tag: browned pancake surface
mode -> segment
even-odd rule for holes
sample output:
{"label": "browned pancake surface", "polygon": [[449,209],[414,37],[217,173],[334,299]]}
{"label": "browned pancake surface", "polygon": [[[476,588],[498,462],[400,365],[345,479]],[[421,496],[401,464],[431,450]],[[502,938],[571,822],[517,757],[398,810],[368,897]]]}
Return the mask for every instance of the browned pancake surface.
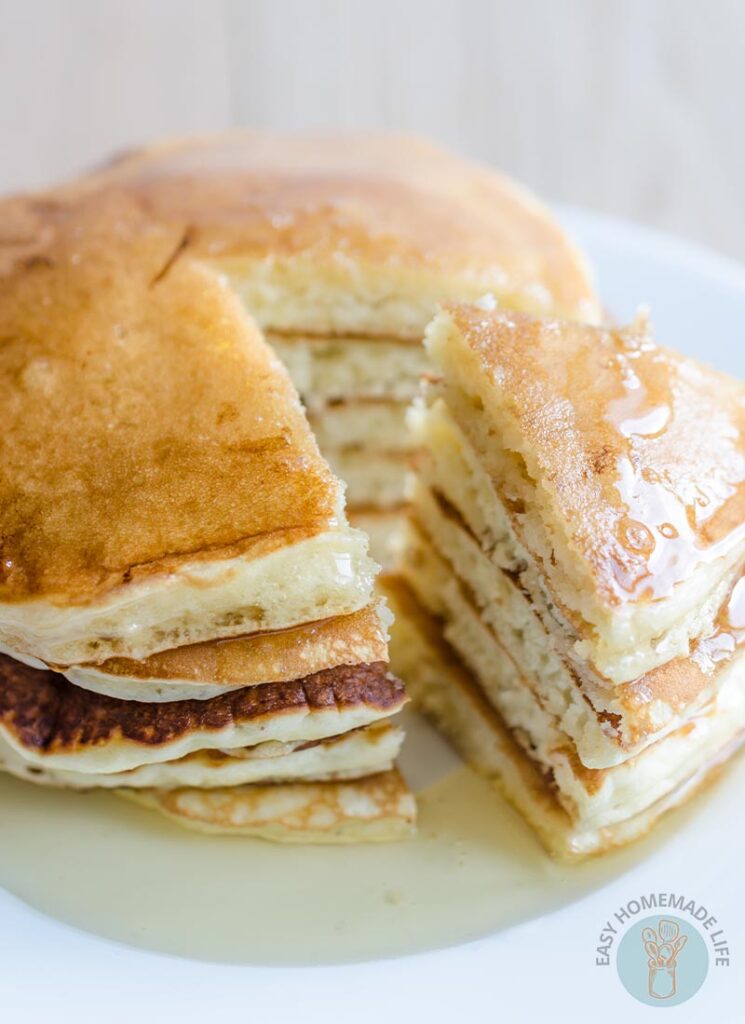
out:
{"label": "browned pancake surface", "polygon": [[289,629],[183,646],[155,654],[143,660],[114,658],[94,667],[96,671],[115,677],[146,680],[186,680],[208,684],[246,686],[301,677],[309,672],[361,660],[382,662],[387,656],[386,634],[374,605],[349,615],[339,616]]}
{"label": "browned pancake surface", "polygon": [[189,700],[165,703],[147,703],[114,699],[78,688],[56,673],[35,669],[0,655],[0,723],[25,747],[50,753],[61,753],[102,745],[120,739],[145,745],[159,746],[196,731],[217,732],[242,723],[255,722],[289,712],[305,711],[312,713],[327,709],[350,710],[364,706],[383,711],[393,711],[403,705],[405,698],[403,684],[388,672],[384,663],[338,667],[290,682],[267,684],[251,687],[203,701]]}
{"label": "browned pancake surface", "polygon": [[187,560],[263,553],[321,531],[335,520],[339,485],[320,456],[289,378],[221,278],[194,261],[182,259],[183,226],[157,225],[134,198],[108,194],[73,200],[18,199],[0,204],[0,406],[3,412],[0,460],[0,602],[40,597],[63,604],[84,603],[127,581],[170,570]]}

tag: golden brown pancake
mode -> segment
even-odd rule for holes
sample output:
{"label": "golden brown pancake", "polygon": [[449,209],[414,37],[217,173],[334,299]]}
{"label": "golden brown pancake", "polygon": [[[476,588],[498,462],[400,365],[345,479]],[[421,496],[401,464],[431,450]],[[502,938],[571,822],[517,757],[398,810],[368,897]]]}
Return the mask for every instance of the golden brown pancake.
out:
{"label": "golden brown pancake", "polygon": [[536,199],[502,175],[462,160],[423,140],[395,135],[279,136],[240,130],[210,138],[165,142],[130,152],[105,168],[63,191],[65,202],[74,202],[80,191],[123,189],[157,219],[180,227],[185,252],[220,264],[240,286],[251,310],[264,326],[327,333],[342,331],[419,337],[437,302],[445,298],[475,298],[489,290],[508,305],[541,314],[556,314],[586,319],[598,316],[598,307],[583,260],[544,207]]}
{"label": "golden brown pancake", "polygon": [[7,742],[30,762],[82,772],[119,772],[145,764],[173,760],[196,750],[235,748],[272,740],[311,740],[332,736],[394,714],[405,702],[404,686],[388,672],[384,663],[335,667],[298,680],[249,687],[206,700],[151,703],[119,700],[78,688],[57,673],[35,669],[6,657],[0,657],[0,730]]}
{"label": "golden brown pancake", "polygon": [[[197,261],[175,258],[181,229],[155,222],[132,197],[98,193],[70,207],[45,199],[28,199],[32,223],[11,232],[14,201],[0,205],[0,245],[8,265],[0,280],[0,403],[4,411],[0,487],[0,641],[12,651],[60,663],[102,659],[117,654],[139,657],[183,643],[293,624],[358,609],[368,602],[372,570],[364,555],[364,540],[347,530],[340,485],[321,458],[290,379],[222,279]],[[298,572],[295,591],[288,579],[289,549],[295,566],[308,562],[308,579]]]}
{"label": "golden brown pancake", "polygon": [[419,452],[400,570],[409,590],[392,591],[397,615],[391,659],[417,700],[477,769],[496,779],[553,851],[575,856],[604,850],[636,837],[737,750],[745,734],[745,385],[656,345],[644,315],[628,328],[614,330],[506,313],[486,299],[475,305],[447,304],[428,328],[425,343],[441,376],[429,379],[412,421]]}
{"label": "golden brown pancake", "polygon": [[[197,265],[182,260],[155,282],[177,241],[170,230],[149,225],[131,206],[109,202],[82,210],[31,268],[21,267],[0,281],[0,315],[2,404],[7,416],[3,439],[3,468],[8,490],[4,501],[2,599],[19,601],[44,595],[81,602],[138,577],[162,572],[178,558],[240,554],[255,546],[270,550],[294,534],[305,535],[321,529],[338,513],[338,487],[317,452],[291,385],[231,294]],[[99,214],[125,220],[117,244],[98,221]]]}
{"label": "golden brown pancake", "polygon": [[60,669],[68,679],[78,686],[113,697],[142,701],[173,701],[192,698],[205,699],[239,688],[295,679],[335,666],[385,661],[387,657],[387,626],[390,615],[381,605],[371,605],[358,612],[303,625],[290,629],[173,648],[140,661],[121,658],[111,659],[99,665],[81,665]]}

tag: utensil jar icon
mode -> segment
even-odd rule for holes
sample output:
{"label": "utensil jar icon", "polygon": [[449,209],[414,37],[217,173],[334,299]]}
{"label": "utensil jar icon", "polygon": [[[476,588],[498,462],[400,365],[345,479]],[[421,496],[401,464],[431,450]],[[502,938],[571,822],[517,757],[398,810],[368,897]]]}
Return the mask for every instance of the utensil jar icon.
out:
{"label": "utensil jar icon", "polygon": [[656,965],[649,967],[649,977],[648,990],[650,995],[655,998],[662,999],[666,999],[670,998],[676,994],[676,965],[660,967]]}
{"label": "utensil jar icon", "polygon": [[678,924],[674,921],[661,919],[658,924],[658,929],[645,928],[642,934],[642,942],[644,950],[648,957],[649,976],[648,981],[648,991],[650,996],[657,999],[668,999],[673,997],[677,992],[676,981],[677,956],[688,940],[685,935],[681,936]]}

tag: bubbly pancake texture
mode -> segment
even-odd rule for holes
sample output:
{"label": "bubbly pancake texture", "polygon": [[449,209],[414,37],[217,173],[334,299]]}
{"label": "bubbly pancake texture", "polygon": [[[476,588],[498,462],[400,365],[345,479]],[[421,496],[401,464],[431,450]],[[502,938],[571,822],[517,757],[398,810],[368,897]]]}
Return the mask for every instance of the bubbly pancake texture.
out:
{"label": "bubbly pancake texture", "polygon": [[328,843],[387,841],[406,838],[413,834],[416,810],[415,801],[398,772],[394,770],[351,781],[315,783],[300,782],[269,786],[236,787],[220,790],[179,789],[174,791],[154,790],[121,790],[120,794],[150,809],[159,811],[178,824],[204,833],[248,836],[281,842]]}

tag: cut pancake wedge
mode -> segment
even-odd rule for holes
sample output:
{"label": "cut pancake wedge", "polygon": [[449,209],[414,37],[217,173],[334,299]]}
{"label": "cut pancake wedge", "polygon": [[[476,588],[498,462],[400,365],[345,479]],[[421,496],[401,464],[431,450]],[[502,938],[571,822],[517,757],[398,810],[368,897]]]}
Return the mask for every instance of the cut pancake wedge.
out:
{"label": "cut pancake wedge", "polygon": [[[448,305],[427,330],[426,344],[442,376],[429,381],[412,422],[419,453],[399,570],[420,613],[407,616],[418,628],[396,622],[393,657],[417,699],[478,769],[504,776],[503,787],[552,849],[578,856],[632,840],[738,748],[745,728],[745,385],[655,345],[644,317],[627,329],[611,330],[502,312],[486,301],[475,306]],[[529,765],[535,783],[524,785]]]}
{"label": "cut pancake wedge", "polygon": [[170,262],[182,235],[171,226],[154,224],[134,202],[109,194],[90,197],[28,226],[36,245],[31,266],[22,260],[0,279],[0,398],[4,412],[0,530],[4,540],[0,578],[0,643],[16,654],[59,665],[102,661],[113,656],[139,658],[180,645],[298,624],[358,610],[369,603],[374,573],[364,537],[347,527],[341,485],[320,454],[288,374],[221,278],[190,259]]}
{"label": "cut pancake wedge", "polygon": [[209,790],[189,789],[165,790],[118,790],[121,795],[149,809],[158,811],[178,824],[203,833],[253,837],[280,842],[316,843],[327,844],[390,841],[408,838],[414,833],[415,801],[397,771],[392,770],[357,780],[313,783],[303,782]]}
{"label": "cut pancake wedge", "polygon": [[[437,725],[474,769],[492,781],[529,823],[549,852],[563,859],[580,859],[622,846],[643,836],[665,812],[685,801],[720,770],[745,741],[745,710],[743,699],[745,665],[740,667],[740,675],[733,688],[735,712],[726,699],[718,710],[718,732],[698,759],[684,756],[678,778],[667,789],[631,813],[609,814],[592,816],[569,812],[557,795],[557,783],[516,738],[471,673],[464,666],[459,654],[442,639],[442,624],[424,611],[413,592],[397,578],[388,575],[383,582],[397,621],[391,644],[391,664],[407,681],[408,690],[415,703]],[[594,773],[575,764],[577,786],[591,796],[595,782]],[[616,769],[596,774],[607,779]]]}
{"label": "cut pancake wedge", "polygon": [[539,321],[483,308],[453,305],[431,324],[426,345],[445,378],[440,392],[449,412],[470,443],[492,486],[492,499],[518,542],[518,551],[539,578],[540,586],[524,575],[533,603],[545,606],[567,636],[571,652],[618,686],[676,657],[688,655],[691,640],[711,631],[723,601],[739,577],[745,560],[745,385],[655,344],[645,320],[616,331],[554,321]]}

